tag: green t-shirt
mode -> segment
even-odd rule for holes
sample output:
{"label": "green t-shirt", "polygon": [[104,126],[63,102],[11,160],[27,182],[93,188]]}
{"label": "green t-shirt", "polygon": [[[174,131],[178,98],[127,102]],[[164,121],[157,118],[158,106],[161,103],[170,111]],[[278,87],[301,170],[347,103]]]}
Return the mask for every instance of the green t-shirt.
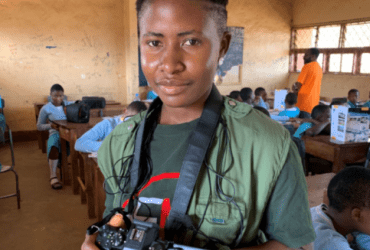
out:
{"label": "green t-shirt", "polygon": [[[183,160],[187,150],[189,137],[196,125],[197,120],[188,123],[176,125],[158,125],[154,133],[150,147],[151,157],[153,164],[153,173],[151,179],[138,195],[141,202],[137,215],[158,218],[158,224],[164,223],[163,215],[168,215],[168,204],[172,201]],[[306,191],[305,179],[294,165],[295,163],[293,151],[294,144],[292,143],[284,166],[276,183],[275,188],[270,197],[260,228],[266,235],[269,240],[276,240],[288,246],[295,245],[305,245],[312,241],[314,237],[312,229],[312,225],[304,225],[308,221],[301,219],[306,217],[308,212],[306,207],[301,205],[306,203],[305,196]],[[113,196],[107,195],[106,206],[106,213],[113,209]],[[111,192],[108,187],[107,191]]]}

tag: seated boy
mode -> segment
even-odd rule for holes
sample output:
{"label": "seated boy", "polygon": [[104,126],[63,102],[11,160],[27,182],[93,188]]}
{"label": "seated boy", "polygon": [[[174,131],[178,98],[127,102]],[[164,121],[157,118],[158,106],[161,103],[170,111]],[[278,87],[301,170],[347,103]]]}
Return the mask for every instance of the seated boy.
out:
{"label": "seated boy", "polygon": [[134,101],[125,109],[122,115],[107,119],[105,119],[97,124],[78,139],[75,144],[75,150],[83,152],[97,152],[102,143],[106,136],[107,136],[112,132],[115,127],[128,119],[133,116],[147,109],[146,105],[140,101]]}
{"label": "seated boy", "polygon": [[346,106],[348,106],[350,108],[357,108],[358,106],[358,101],[360,93],[359,92],[357,89],[351,89],[348,93],[348,101]]}
{"label": "seated boy", "polygon": [[229,96],[227,97],[229,97],[240,102],[243,102],[243,99],[241,98],[240,91],[234,91],[230,92]]}
{"label": "seated boy", "polygon": [[[311,208],[311,213],[314,227],[316,234],[316,239],[314,243],[314,249],[342,250],[346,249],[370,249],[370,203],[369,199],[370,195],[370,169],[362,167],[348,167],[343,170],[333,177],[329,184],[327,193],[328,205],[324,204]],[[350,246],[346,236],[352,233],[354,238]]]}
{"label": "seated boy", "polygon": [[64,100],[64,90],[62,86],[58,84],[54,84],[51,88],[50,93],[51,101],[42,107],[40,111],[37,123],[37,129],[40,131],[49,130],[49,138],[47,142],[47,155],[49,164],[50,172],[50,184],[53,189],[61,189],[62,186],[57,177],[56,171],[58,163],[59,156],[61,149],[60,141],[59,137],[59,133],[56,125],[50,122],[54,120],[67,120],[63,107],[64,106],[74,103],[69,101]]}
{"label": "seated boy", "polygon": [[[363,107],[367,107],[370,108],[370,100],[366,102],[363,106]],[[369,100],[370,98],[370,91],[369,93]]]}
{"label": "seated boy", "polygon": [[293,93],[288,93],[285,99],[285,110],[279,113],[279,116],[287,116],[290,118],[296,118],[298,117],[300,113],[300,109],[299,108],[295,106],[297,102],[297,95]]}
{"label": "seated boy", "polygon": [[260,87],[255,90],[255,92],[254,105],[262,107],[268,110],[269,108],[269,104],[267,102],[267,93],[265,89],[261,87]]}
{"label": "seated boy", "polygon": [[300,125],[296,132],[295,131],[294,137],[301,138],[302,136],[303,135],[314,136],[319,134],[325,130],[326,131],[331,128],[330,127],[330,121],[331,111],[330,106],[324,105],[318,105],[316,106],[315,106],[311,113],[312,119],[303,119],[301,120],[305,122],[304,123]]}
{"label": "seated boy", "polygon": [[253,98],[254,100],[253,90],[250,88],[243,88],[242,90],[241,88],[240,95],[243,102],[248,104],[252,106],[253,106]]}

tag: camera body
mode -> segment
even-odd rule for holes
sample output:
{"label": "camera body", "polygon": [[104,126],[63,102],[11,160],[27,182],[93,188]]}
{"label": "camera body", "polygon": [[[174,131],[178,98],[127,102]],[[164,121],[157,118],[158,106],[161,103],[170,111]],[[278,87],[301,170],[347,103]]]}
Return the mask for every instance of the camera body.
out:
{"label": "camera body", "polygon": [[99,233],[96,240],[96,245],[102,250],[199,250],[201,249],[192,247],[175,244],[172,242],[167,241],[163,241],[159,239],[159,227],[156,223],[145,222],[138,220],[134,219],[131,227],[129,230],[125,229],[112,227],[108,225],[105,225],[99,228]]}

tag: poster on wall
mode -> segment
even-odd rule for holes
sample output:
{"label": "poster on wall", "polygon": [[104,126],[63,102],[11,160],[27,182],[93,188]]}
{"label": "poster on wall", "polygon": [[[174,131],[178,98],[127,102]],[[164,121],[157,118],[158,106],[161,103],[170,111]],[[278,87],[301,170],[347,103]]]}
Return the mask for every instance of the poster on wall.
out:
{"label": "poster on wall", "polygon": [[243,55],[244,41],[244,27],[227,27],[227,30],[232,36],[230,47],[227,53],[217,71],[215,78],[215,82],[217,85],[220,84],[230,85],[237,84],[241,84],[242,78]]}

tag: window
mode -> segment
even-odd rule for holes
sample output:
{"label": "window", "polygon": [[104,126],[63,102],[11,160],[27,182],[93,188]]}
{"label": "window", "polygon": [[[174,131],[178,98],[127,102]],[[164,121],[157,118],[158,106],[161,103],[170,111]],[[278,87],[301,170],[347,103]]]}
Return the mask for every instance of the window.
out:
{"label": "window", "polygon": [[370,53],[364,53],[362,54],[361,63],[361,68],[360,73],[365,74],[370,74]]}
{"label": "window", "polygon": [[323,69],[323,73],[346,74],[370,74],[370,21],[364,21],[362,22],[345,22],[337,24],[327,25],[320,25],[312,27],[298,28],[293,28],[291,49],[290,72],[300,72],[305,64],[303,58],[306,50],[314,47],[319,48],[321,53],[317,61]]}

